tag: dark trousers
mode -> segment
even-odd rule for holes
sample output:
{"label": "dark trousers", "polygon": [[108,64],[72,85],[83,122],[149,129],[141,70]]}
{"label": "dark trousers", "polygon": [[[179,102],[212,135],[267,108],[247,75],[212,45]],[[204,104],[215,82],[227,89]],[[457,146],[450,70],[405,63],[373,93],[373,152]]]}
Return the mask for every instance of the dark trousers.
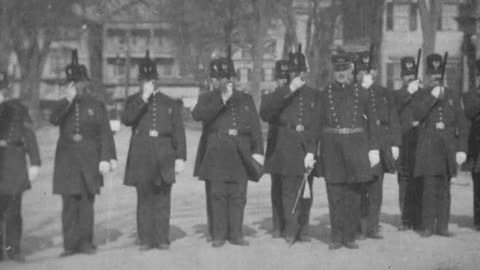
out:
{"label": "dark trousers", "polygon": [[382,201],[383,199],[383,180],[384,176],[383,174],[380,176],[375,176],[373,180],[369,182],[362,184],[361,193],[361,218],[366,220],[366,232],[367,234],[375,232],[378,232]]}
{"label": "dark trousers", "polygon": [[139,183],[136,185],[137,195],[137,230],[138,236],[142,245],[147,245],[151,247],[157,247],[161,244],[169,244],[170,209],[171,207],[171,184],[156,185],[151,182],[147,182],[145,183]]}
{"label": "dark trousers", "polygon": [[226,182],[217,180],[215,181],[210,181],[211,201],[211,211],[213,235],[213,240],[239,240],[242,236],[242,230],[245,206],[246,204],[247,180],[236,182]]}
{"label": "dark trousers", "polygon": [[480,173],[472,172],[473,188],[473,207],[474,211],[473,215],[474,219],[474,225],[476,226],[480,226]]}
{"label": "dark trousers", "polygon": [[[423,179],[423,212],[422,216],[424,229],[433,232],[443,233],[448,231],[448,226],[450,211],[450,180],[448,176],[425,176]],[[435,221],[436,223],[436,231],[435,228]]]}
{"label": "dark trousers", "polygon": [[74,251],[91,246],[93,246],[94,213],[94,205],[95,195],[87,194],[80,195],[62,195],[62,202],[63,206],[62,211],[62,228],[64,243],[64,249],[67,250]]}
{"label": "dark trousers", "polygon": [[[276,174],[271,174],[271,191],[272,215],[273,231],[277,231],[283,233],[287,236],[295,236],[300,233],[306,233],[309,223],[310,210],[313,202],[313,194],[312,190],[313,182],[313,177],[308,178],[308,182],[310,189],[310,198],[300,198],[295,214],[291,213],[298,190],[299,186],[284,184],[287,181],[301,182],[303,178],[293,177],[289,177]],[[291,200],[293,192],[294,193],[293,202]],[[289,190],[286,188],[296,188],[293,190]],[[287,222],[293,223],[288,225],[287,227]]]}
{"label": "dark trousers", "polygon": [[22,225],[21,206],[22,194],[17,195],[0,195],[0,237],[0,258],[2,258],[3,252],[4,249],[8,251],[8,255],[12,255],[20,253],[20,247],[22,232]]}
{"label": "dark trousers", "polygon": [[347,243],[355,240],[355,233],[359,223],[360,215],[361,189],[361,184],[349,184],[339,183],[337,184],[327,184],[327,190],[329,206],[331,229],[331,241],[335,243]]}
{"label": "dark trousers", "polygon": [[205,181],[205,186],[206,202],[207,222],[208,235],[211,237],[213,236],[213,229],[212,210],[211,199],[212,201],[211,190],[211,185],[209,181]]}

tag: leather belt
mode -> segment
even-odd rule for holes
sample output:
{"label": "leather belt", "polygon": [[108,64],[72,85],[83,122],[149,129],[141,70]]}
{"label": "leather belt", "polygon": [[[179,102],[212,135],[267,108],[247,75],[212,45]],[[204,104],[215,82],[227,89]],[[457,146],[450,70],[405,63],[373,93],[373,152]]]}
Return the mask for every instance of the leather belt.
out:
{"label": "leather belt", "polygon": [[174,136],[170,133],[160,133],[156,130],[135,130],[134,134],[137,136],[141,136],[155,138],[171,138]]}
{"label": "leather belt", "polygon": [[250,134],[249,132],[239,131],[238,129],[232,128],[233,129],[217,130],[213,130],[208,133],[214,133],[222,135],[234,136],[249,136]]}
{"label": "leather belt", "polygon": [[279,124],[278,126],[289,129],[293,131],[299,132],[303,132],[308,130],[310,129],[306,127],[302,124],[292,125],[294,124]]}
{"label": "leather belt", "polygon": [[339,134],[343,135],[360,133],[364,132],[364,128],[360,127],[356,127],[358,128],[325,128],[324,127],[323,132],[333,134]]}

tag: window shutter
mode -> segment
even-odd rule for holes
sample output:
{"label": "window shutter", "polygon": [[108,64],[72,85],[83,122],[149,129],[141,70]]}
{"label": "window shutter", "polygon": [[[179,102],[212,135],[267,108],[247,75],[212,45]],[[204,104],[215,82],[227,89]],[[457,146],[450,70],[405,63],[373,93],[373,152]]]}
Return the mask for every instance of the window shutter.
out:
{"label": "window shutter", "polygon": [[416,31],[418,26],[417,19],[418,8],[418,4],[413,2],[410,5],[410,12],[409,16],[410,20],[410,31]]}
{"label": "window shutter", "polygon": [[388,2],[386,5],[386,30],[389,31],[393,31],[393,23],[394,25],[393,16],[393,4],[392,2]]}

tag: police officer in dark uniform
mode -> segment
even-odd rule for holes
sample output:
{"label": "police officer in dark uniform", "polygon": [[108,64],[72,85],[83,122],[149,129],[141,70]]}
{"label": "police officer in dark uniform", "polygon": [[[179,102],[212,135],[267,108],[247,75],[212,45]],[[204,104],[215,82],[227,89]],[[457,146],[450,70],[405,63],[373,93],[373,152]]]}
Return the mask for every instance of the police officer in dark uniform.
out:
{"label": "police officer in dark uniform", "polygon": [[142,87],[139,92],[128,97],[122,117],[122,122],[126,125],[132,127],[132,134],[127,161],[125,177],[125,185],[134,186],[137,191],[137,232],[141,251],[155,248],[162,249],[169,249],[169,235],[171,199],[171,189],[175,181],[175,174],[182,172],[186,158],[186,141],[181,109],[181,104],[161,92],[157,87],[156,83],[158,76],[155,62],[150,59],[147,51],[146,59],[139,66],[139,81]]}
{"label": "police officer in dark uniform", "polygon": [[471,125],[468,142],[468,159],[472,166],[471,172],[473,183],[473,206],[474,212],[473,216],[475,229],[480,232],[480,162],[479,158],[480,148],[480,59],[476,59],[476,81],[477,87],[476,87],[465,94],[463,99],[465,112],[468,119],[471,123]]}
{"label": "police officer in dark uniform", "polygon": [[220,84],[220,88],[211,91],[200,95],[197,104],[193,110],[192,115],[195,121],[201,121],[204,126],[203,132],[204,140],[200,142],[195,171],[199,178],[210,183],[213,238],[212,247],[222,247],[227,239],[234,245],[246,245],[250,244],[242,236],[243,215],[246,201],[248,175],[241,156],[250,155],[259,163],[263,164],[263,140],[261,132],[260,123],[253,99],[250,95],[239,91],[234,88],[235,71],[232,60],[223,58],[218,61]]}
{"label": "police officer in dark uniform", "polygon": [[371,168],[378,164],[380,160],[379,147],[375,132],[375,116],[371,110],[368,91],[358,84],[354,82],[352,74],[353,67],[350,56],[342,54],[332,56],[334,71],[334,82],[330,83],[322,93],[319,106],[318,119],[321,130],[321,140],[320,147],[323,172],[326,182],[330,213],[331,231],[331,238],[330,249],[337,249],[343,246],[353,249],[359,248],[355,240],[355,233],[359,225],[360,215],[361,188],[363,184],[371,180]]}
{"label": "police officer in dark uniform", "polygon": [[414,105],[414,119],[420,122],[420,126],[414,172],[414,176],[423,178],[423,189],[422,218],[424,230],[423,236],[428,237],[435,233],[442,236],[452,236],[448,229],[448,224],[450,212],[450,178],[457,175],[457,166],[466,161],[467,139],[467,121],[462,107],[460,94],[444,86],[441,80],[443,68],[442,56],[435,54],[427,55],[427,70],[428,78],[427,85],[418,100]]}
{"label": "police officer in dark uniform", "polygon": [[[212,208],[211,204],[210,181],[204,181],[205,183],[206,206],[207,216],[207,234],[206,238],[208,243],[212,241],[213,229],[212,212],[211,208]],[[209,65],[209,74],[210,80],[209,87],[208,91],[220,88],[219,87],[219,83],[220,77],[219,71],[221,68],[221,64],[218,59],[213,59]],[[202,122],[202,134],[200,140],[201,145],[205,146],[206,135],[205,128],[206,127]],[[194,171],[194,176],[198,176],[198,170]],[[199,153],[205,151],[199,147],[198,149]],[[197,170],[198,166],[195,167]]]}
{"label": "police officer in dark uniform", "polygon": [[[22,232],[22,221],[21,210],[22,196],[23,192],[31,188],[30,181],[34,181],[38,175],[41,162],[36,138],[34,133],[33,124],[27,109],[19,100],[19,93],[10,87],[8,81],[7,74],[2,72],[0,75],[0,224],[1,228],[0,235],[0,260],[5,260],[10,259],[21,262],[25,260],[20,248]],[[7,258],[1,258],[5,254]]]}
{"label": "police officer in dark uniform", "polygon": [[66,77],[68,85],[65,90],[66,97],[57,102],[50,117],[50,122],[54,125],[59,126],[60,134],[57,144],[54,169],[53,192],[62,196],[63,207],[62,212],[62,224],[64,243],[64,251],[60,256],[68,256],[77,253],[91,254],[97,252],[93,242],[94,212],[95,195],[99,194],[103,181],[103,176],[107,174],[116,161],[116,155],[112,132],[110,127],[108,115],[104,103],[91,95],[86,67],[78,63],[77,51],[72,52],[72,62],[66,69]]}
{"label": "police officer in dark uniform", "polygon": [[[286,80],[273,93],[263,96],[261,106],[261,118],[270,124],[267,149],[266,170],[271,174],[272,182],[271,197],[272,195],[273,237],[279,237],[283,234],[287,243],[292,245],[296,240],[309,241],[305,231],[308,224],[308,218],[312,200],[302,200],[297,210],[292,213],[296,197],[304,176],[306,169],[313,168],[318,139],[317,138],[318,132],[314,129],[316,117],[315,112],[319,95],[319,91],[306,85],[304,79],[307,69],[304,56],[300,50],[295,53],[290,53],[288,62],[280,60],[277,64],[277,75]],[[311,191],[311,183],[311,179],[308,184]],[[290,82],[287,78],[292,78]]]}
{"label": "police officer in dark uniform", "polygon": [[414,177],[414,169],[419,126],[419,121],[414,120],[413,115],[413,106],[421,91],[421,85],[420,81],[416,79],[417,66],[413,57],[403,57],[400,62],[401,68],[402,87],[394,92],[396,106],[400,119],[402,130],[402,144],[400,148],[400,156],[398,162],[399,203],[401,215],[401,224],[398,230],[416,229],[420,229],[422,224],[421,219],[422,212],[421,208],[422,204],[422,191],[423,187],[422,180]]}
{"label": "police officer in dark uniform", "polygon": [[362,214],[360,222],[360,229],[361,233],[359,239],[364,239],[367,237],[375,239],[384,239],[379,232],[379,222],[383,193],[383,183],[384,173],[394,173],[396,170],[396,161],[399,156],[399,147],[401,143],[401,129],[397,111],[395,108],[393,94],[384,87],[380,85],[376,79],[377,73],[374,65],[370,64],[370,56],[368,51],[359,53],[356,66],[358,80],[364,88],[368,90],[375,128],[380,149],[380,163],[372,169],[372,180],[363,185],[362,196]]}

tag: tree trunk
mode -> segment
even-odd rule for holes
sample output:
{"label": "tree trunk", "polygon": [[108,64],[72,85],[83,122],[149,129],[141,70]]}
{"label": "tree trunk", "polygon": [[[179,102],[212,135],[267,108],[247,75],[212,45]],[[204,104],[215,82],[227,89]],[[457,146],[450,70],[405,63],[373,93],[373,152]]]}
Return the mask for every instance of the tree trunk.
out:
{"label": "tree trunk", "polygon": [[428,55],[435,52],[436,34],[439,20],[441,12],[441,7],[443,4],[443,0],[429,1],[427,4],[427,0],[418,0],[422,29],[423,37],[422,52],[423,74],[425,74],[426,70],[425,60]]}
{"label": "tree trunk", "polygon": [[290,51],[292,47],[298,44],[298,39],[296,31],[296,22],[295,11],[293,7],[293,0],[288,0],[285,4],[284,8],[286,13],[280,15],[281,20],[285,28],[284,40],[284,44],[282,54],[282,59],[287,59]]}
{"label": "tree trunk", "polygon": [[[7,6],[8,0],[1,0],[0,5],[1,5],[0,16],[0,25],[2,25],[2,27],[0,27],[0,67],[2,67],[2,69],[6,69],[7,68],[9,63],[10,49],[8,27],[6,27],[8,24],[8,8]],[[2,71],[6,71],[7,70],[2,70]]]}

